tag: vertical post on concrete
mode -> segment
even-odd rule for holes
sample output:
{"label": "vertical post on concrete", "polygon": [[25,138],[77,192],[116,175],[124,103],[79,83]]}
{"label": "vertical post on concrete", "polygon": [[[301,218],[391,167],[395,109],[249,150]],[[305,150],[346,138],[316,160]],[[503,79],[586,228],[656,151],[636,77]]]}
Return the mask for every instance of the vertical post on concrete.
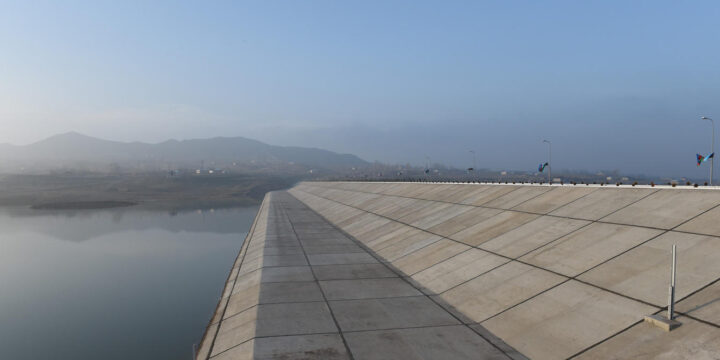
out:
{"label": "vertical post on concrete", "polygon": [[548,163],[547,168],[548,166],[548,184],[551,185],[552,183],[552,174],[551,176],[552,168],[552,146],[550,141],[548,140],[543,140],[544,143],[548,143],[549,147]]}
{"label": "vertical post on concrete", "polygon": [[192,350],[193,355],[192,359],[195,360],[197,359],[197,344],[193,343]]}
{"label": "vertical post on concrete", "polygon": [[671,276],[671,280],[669,288],[669,292],[668,317],[669,321],[674,319],[674,305],[675,295],[676,273],[676,246],[677,245],[673,244],[672,249],[672,255]]}

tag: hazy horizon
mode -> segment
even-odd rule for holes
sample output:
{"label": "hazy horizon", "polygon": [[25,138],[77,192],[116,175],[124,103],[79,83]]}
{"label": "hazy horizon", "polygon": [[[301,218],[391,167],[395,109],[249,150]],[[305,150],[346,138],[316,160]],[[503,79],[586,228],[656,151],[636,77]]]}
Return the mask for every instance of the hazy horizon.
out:
{"label": "hazy horizon", "polygon": [[531,170],[548,156],[544,137],[553,141],[553,161],[556,168],[589,170],[616,169],[628,173],[702,178],[708,174],[707,164],[697,168],[693,157],[710,152],[710,125],[699,116],[720,117],[720,69],[716,67],[719,3],[708,1],[681,3],[668,1],[542,2],[386,2],[338,3],[330,1],[290,2],[147,3],[143,2],[102,3],[77,1],[68,3],[9,2],[0,14],[0,41],[5,53],[0,59],[0,143],[28,144],[56,134],[72,131],[108,140],[154,142],[177,139],[241,136],[276,145],[313,147],[357,155],[365,160],[423,165],[425,158],[463,168],[471,163],[470,149],[476,151],[478,168]]}

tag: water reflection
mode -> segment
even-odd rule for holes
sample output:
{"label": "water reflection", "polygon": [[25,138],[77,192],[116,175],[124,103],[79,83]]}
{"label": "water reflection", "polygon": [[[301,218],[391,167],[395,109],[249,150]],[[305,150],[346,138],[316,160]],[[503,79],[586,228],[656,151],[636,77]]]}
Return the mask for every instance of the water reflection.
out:
{"label": "water reflection", "polygon": [[171,232],[208,232],[224,234],[246,232],[251,223],[258,208],[254,207],[188,211],[179,213],[172,213],[121,208],[98,210],[37,210],[24,208],[0,208],[0,234],[10,234],[17,231],[31,231],[52,236],[59,239],[71,241],[85,241],[109,233],[125,231],[129,229],[138,230],[160,229]]}
{"label": "water reflection", "polygon": [[22,209],[0,209],[0,346],[4,359],[191,359],[192,343],[198,341],[214,307],[230,267],[258,208],[239,208],[202,212],[168,213],[120,209],[65,212],[50,212]]}

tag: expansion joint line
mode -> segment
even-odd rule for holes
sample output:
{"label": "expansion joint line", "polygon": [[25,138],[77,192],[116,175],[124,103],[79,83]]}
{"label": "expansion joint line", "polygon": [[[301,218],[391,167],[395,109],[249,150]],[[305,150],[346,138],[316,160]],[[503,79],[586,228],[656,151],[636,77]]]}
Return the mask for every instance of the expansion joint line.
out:
{"label": "expansion joint line", "polygon": [[[247,249],[252,241],[257,224],[264,211],[267,206],[264,201],[263,201],[254,220],[252,225],[247,234],[242,247],[232,266],[234,267],[237,262],[237,259],[242,255],[233,282],[230,293],[227,295],[228,297],[219,319],[208,350],[206,360],[210,359],[219,331],[225,316],[226,311],[235,287],[240,270],[245,259],[245,255],[247,254]],[[232,273],[232,267],[228,277],[228,281]],[[270,195],[266,195],[265,199],[269,199]],[[222,301],[222,297],[218,303],[218,304],[219,306]],[[208,324],[208,330],[212,325],[213,324]],[[203,338],[208,335],[207,330]],[[227,279],[226,281],[226,288],[227,286]]]}
{"label": "expansion joint line", "polygon": [[335,325],[342,340],[344,346],[351,360],[354,360],[354,357],[349,346],[341,328],[331,307],[329,303],[326,295],[320,284],[312,266],[304,246],[298,235],[297,231],[293,222],[291,218],[286,211],[285,207],[282,207],[283,212],[289,223],[294,235],[300,246],[303,252],[304,257],[313,276],[315,282],[319,289],[319,290],[328,309]]}
{"label": "expansion joint line", "polygon": [[[614,294],[623,297],[660,309],[658,313],[668,307],[660,307],[654,304],[622,294],[576,278],[630,251],[671,231],[702,236],[706,236],[715,237],[715,236],[684,231],[677,231],[679,227],[720,206],[719,204],[699,213],[669,229],[665,229],[643,226],[637,226],[661,231],[660,233],[584,271],[574,276],[569,277],[565,275],[524,262],[516,259],[527,254],[528,252],[513,259],[493,252],[485,249],[481,249],[502,257],[542,269],[562,276],[568,279],[527,299],[482,321],[485,321],[503,313],[510,309],[542,294],[572,279],[579,282]],[[512,210],[516,205],[509,209],[505,209],[474,205],[460,204],[438,200],[421,199],[404,196],[368,192],[360,190],[349,190],[332,186],[324,187],[309,186],[313,188],[326,189],[351,193],[363,193],[371,195],[393,197],[441,203],[445,203],[506,211],[526,212],[525,211]],[[375,213],[322,196],[310,193],[303,190],[299,190],[309,195],[324,199],[393,221],[439,236],[443,236],[434,233],[380,214]],[[527,212],[532,214],[578,220],[591,221],[590,223],[548,243],[543,245],[538,248],[551,244],[559,239],[594,223],[621,225],[627,224],[619,224],[597,220],[577,219],[569,217],[558,216],[546,214]],[[660,190],[654,190],[624,206],[602,217],[605,218],[630,206],[650,196]],[[678,312],[678,314],[716,328],[720,328],[720,325],[690,315],[686,312]],[[720,281],[720,277],[676,301],[680,302],[699,292],[711,285]],[[606,341],[630,328],[629,327],[606,338],[574,355],[573,357],[578,355],[599,344]],[[582,198],[590,194],[590,193],[561,206],[565,206]],[[512,193],[514,190],[500,196]],[[546,193],[545,192],[532,198],[534,198]],[[505,265],[505,263],[494,268]],[[455,287],[462,285],[458,283]],[[464,282],[473,281],[471,279]],[[454,241],[456,240],[445,238]],[[445,290],[448,291],[453,288]]]}
{"label": "expansion joint line", "polygon": [[[663,308],[649,302],[619,293],[594,284],[577,279],[577,277],[614,259],[668,232],[672,231],[686,223],[714,209],[720,205],[716,205],[684,221],[670,229],[656,229],[663,232],[642,242],[578,274],[574,276],[568,276],[519,260],[511,258],[495,252],[484,249],[482,250],[504,258],[547,271],[566,278],[568,279],[558,284],[516,304],[482,321],[485,321],[497,316],[511,309],[571,280],[574,280],[589,286],[597,288],[604,291],[659,309],[659,313]],[[372,212],[322,196],[310,193],[306,191],[297,189],[306,194],[345,206],[392,221],[438,236],[442,238],[464,244],[458,241],[397,220],[383,215]],[[604,216],[606,217],[638,202],[655,193],[656,190]],[[717,328],[720,327],[716,324],[702,320],[688,314],[679,312],[680,314],[689,318]],[[700,289],[678,300],[678,303],[701,290]],[[603,342],[617,335],[617,333],[599,341]],[[353,191],[342,189],[335,189],[331,189],[352,193]],[[392,197],[394,195],[384,195],[369,193],[375,195]],[[592,222],[605,223],[597,220]],[[709,236],[704,234],[698,234],[696,235]],[[515,211],[505,209],[503,211]],[[496,267],[502,266],[508,263],[505,263]],[[429,202],[434,200],[425,200]],[[536,214],[540,216],[545,214]],[[713,283],[719,280],[717,278]],[[595,343],[589,347],[595,346]],[[466,281],[471,281],[472,279]]]}
{"label": "expansion joint line", "polygon": [[[428,299],[434,303],[453,318],[457,320],[460,325],[465,327],[482,338],[499,351],[510,359],[514,358],[507,354],[507,349],[511,349],[511,351],[520,354],[520,353],[509,345],[505,343],[499,338],[489,339],[485,336],[464,322],[456,315],[451,312],[444,306],[435,299],[427,294],[410,281],[407,278],[403,272],[393,266],[391,263],[387,262],[364,244],[358,240],[353,236],[337,226],[324,216],[308,207],[312,211],[319,216],[331,226],[367,252],[371,256],[381,264],[385,266],[393,272],[403,281],[418,291],[423,295],[418,295]],[[301,200],[296,198],[293,194],[289,194],[305,205],[307,207]],[[521,355],[520,355],[518,360],[527,358]],[[502,342],[502,346],[498,345],[497,342]],[[312,194],[308,194],[312,196],[317,196]]]}

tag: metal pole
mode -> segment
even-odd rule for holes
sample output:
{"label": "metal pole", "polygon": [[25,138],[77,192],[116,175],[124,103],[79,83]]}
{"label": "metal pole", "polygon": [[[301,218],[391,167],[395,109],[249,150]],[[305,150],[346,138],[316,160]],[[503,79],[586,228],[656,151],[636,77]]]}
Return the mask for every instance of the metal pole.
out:
{"label": "metal pole", "polygon": [[700,118],[703,120],[708,120],[711,122],[712,128],[712,136],[711,153],[713,156],[710,160],[711,160],[710,171],[710,183],[711,187],[713,184],[714,166],[714,149],[715,133],[714,120],[711,118],[704,116]]}
{"label": "metal pole", "polygon": [[714,167],[714,149],[715,131],[714,122],[711,118],[710,120],[712,125],[712,130],[713,132],[712,137],[712,141],[711,154],[712,152],[713,156],[711,159],[711,164],[710,179],[710,183],[711,187],[713,183]]}
{"label": "metal pole", "polygon": [[552,167],[552,147],[551,142],[547,140],[543,140],[543,142],[548,143],[549,147],[548,169],[548,184],[551,184],[552,179],[551,175]]}
{"label": "metal pole", "polygon": [[551,183],[552,179],[552,174],[551,176],[552,170],[552,146],[551,142],[547,142],[549,143],[549,166],[548,164],[549,169],[548,174],[549,180],[549,184]]}
{"label": "metal pole", "polygon": [[474,172],[475,166],[475,154],[474,150],[469,150],[469,153],[473,154],[472,155],[472,168]]}
{"label": "metal pole", "polygon": [[672,249],[672,256],[671,277],[671,281],[669,289],[668,320],[674,320],[674,304],[675,296],[676,274],[676,246],[677,245],[673,244]]}

